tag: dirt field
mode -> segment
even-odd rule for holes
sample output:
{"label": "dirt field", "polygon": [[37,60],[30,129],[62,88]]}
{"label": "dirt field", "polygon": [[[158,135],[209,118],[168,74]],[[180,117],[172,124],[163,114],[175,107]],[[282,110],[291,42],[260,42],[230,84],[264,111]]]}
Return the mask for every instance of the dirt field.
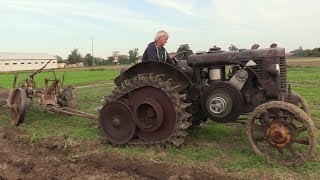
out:
{"label": "dirt field", "polygon": [[47,142],[42,142],[35,144],[28,142],[13,140],[17,136],[22,134],[17,130],[13,128],[0,133],[0,180],[5,179],[140,179],[202,179],[234,179],[225,176],[219,172],[201,170],[190,167],[183,167],[176,164],[165,164],[152,161],[148,161],[125,157],[115,153],[108,152],[104,153],[97,151],[94,145],[89,146],[79,151],[80,146],[79,142],[71,143],[67,146],[63,143],[63,139],[53,139]]}
{"label": "dirt field", "polygon": [[291,61],[289,60],[291,59],[287,60],[287,65],[292,66],[300,66],[304,67],[311,66],[315,66],[320,67],[320,61],[307,61],[307,60],[303,62],[297,61],[299,62],[295,61]]}

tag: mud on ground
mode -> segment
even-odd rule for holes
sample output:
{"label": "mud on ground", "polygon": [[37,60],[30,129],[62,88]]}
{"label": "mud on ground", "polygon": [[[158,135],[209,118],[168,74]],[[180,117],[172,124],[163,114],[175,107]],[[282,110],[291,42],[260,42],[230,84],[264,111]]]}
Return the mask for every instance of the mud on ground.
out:
{"label": "mud on ground", "polygon": [[[0,180],[5,179],[140,179],[217,179],[232,179],[216,172],[189,167],[185,167],[175,164],[169,164],[161,163],[145,160],[141,160],[111,152],[104,152],[96,150],[97,147],[83,148],[80,143],[72,143],[75,145],[67,147],[57,139],[44,141],[36,143],[31,143],[24,140],[19,140],[15,137],[21,136],[21,132],[13,128],[0,132]],[[83,149],[75,152],[74,148]]]}

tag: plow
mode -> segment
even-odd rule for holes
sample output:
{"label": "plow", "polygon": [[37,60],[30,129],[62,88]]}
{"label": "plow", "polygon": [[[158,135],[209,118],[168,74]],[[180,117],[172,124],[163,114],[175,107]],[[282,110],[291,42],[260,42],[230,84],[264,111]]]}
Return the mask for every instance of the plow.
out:
{"label": "plow", "polygon": [[219,123],[228,123],[237,122],[246,117],[245,128],[249,143],[255,153],[263,156],[272,161],[287,165],[301,164],[311,159],[316,149],[317,141],[317,131],[310,116],[309,106],[302,96],[291,91],[291,87],[287,84],[286,69],[285,49],[273,44],[269,48],[259,49],[259,45],[255,44],[249,49],[244,49],[229,51],[224,51],[215,46],[206,52],[197,53],[186,57],[186,52],[179,53],[172,59],[174,65],[164,63],[156,61],[150,61],[139,63],[123,71],[114,81],[116,86],[111,93],[104,96],[102,106],[99,111],[99,117],[74,109],[74,99],[73,87],[62,88],[63,84],[56,77],[52,80],[45,79],[45,85],[43,90],[36,90],[33,76],[44,69],[44,67],[31,75],[17,87],[15,78],[13,88],[10,92],[1,89],[1,98],[6,99],[6,107],[10,109],[11,115],[11,124],[20,125],[24,120],[26,109],[31,104],[34,97],[38,98],[42,108],[48,111],[67,114],[76,115],[86,118],[99,120],[100,128],[106,140],[115,146],[136,145],[144,145],[181,146],[184,142],[189,130],[209,120]]}
{"label": "plow", "polygon": [[[34,80],[35,75],[39,73],[44,70],[44,69],[50,61],[48,61],[47,64],[27,77],[27,78],[17,85],[18,76],[16,73],[14,78],[13,87],[11,91],[3,88],[0,89],[1,91],[2,104],[10,111],[10,120],[12,125],[18,126],[24,122],[27,109],[32,107],[34,98],[37,98],[41,108],[49,112],[60,113],[64,114],[80,116],[86,118],[93,119],[97,119],[94,115],[80,111],[75,109],[75,98],[74,89],[71,85],[63,89],[63,81],[61,82],[56,76],[54,69],[52,71],[55,79],[50,79],[46,78],[44,81],[44,89],[37,89],[36,84]],[[63,80],[66,78],[63,76]]]}

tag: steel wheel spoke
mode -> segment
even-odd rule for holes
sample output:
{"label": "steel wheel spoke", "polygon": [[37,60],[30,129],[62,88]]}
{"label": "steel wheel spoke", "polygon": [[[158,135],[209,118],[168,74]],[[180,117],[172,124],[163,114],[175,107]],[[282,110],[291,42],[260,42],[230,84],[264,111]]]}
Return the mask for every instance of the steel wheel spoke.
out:
{"label": "steel wheel spoke", "polygon": [[279,148],[277,148],[279,153],[280,153],[282,160],[285,160],[285,154],[283,150],[284,149],[282,149],[278,147]]}
{"label": "steel wheel spoke", "polygon": [[299,156],[295,151],[292,146],[291,144],[289,147],[288,145],[288,149],[290,153],[294,159],[298,159],[299,157]]}
{"label": "steel wheel spoke", "polygon": [[296,138],[292,140],[294,143],[302,144],[307,145],[309,145],[309,140]]}
{"label": "steel wheel spoke", "polygon": [[265,131],[265,127],[261,125],[253,124],[253,128],[254,130],[258,130],[264,132]]}
{"label": "steel wheel spoke", "polygon": [[268,112],[265,112],[261,117],[260,119],[259,117],[259,121],[263,126],[267,126],[271,124],[270,119],[268,115]]}
{"label": "steel wheel spoke", "polygon": [[271,155],[272,151],[272,148],[270,144],[267,145],[269,146],[267,146],[265,152],[267,153],[265,154]]}
{"label": "steel wheel spoke", "polygon": [[287,122],[291,124],[293,124],[292,121],[293,123],[294,117],[290,115],[288,115],[286,119],[286,123]]}
{"label": "steel wheel spoke", "polygon": [[295,133],[299,134],[305,131],[307,131],[307,128],[305,127],[300,127],[295,129]]}
{"label": "steel wheel spoke", "polygon": [[261,142],[266,141],[266,138],[264,137],[257,137],[253,139],[257,142]]}

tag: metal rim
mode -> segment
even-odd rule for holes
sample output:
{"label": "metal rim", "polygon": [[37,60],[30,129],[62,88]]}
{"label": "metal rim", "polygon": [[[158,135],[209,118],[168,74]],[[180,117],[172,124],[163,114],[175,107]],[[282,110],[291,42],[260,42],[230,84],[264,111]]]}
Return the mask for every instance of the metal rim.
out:
{"label": "metal rim", "polygon": [[307,113],[309,115],[310,115],[310,111],[309,106],[307,102],[300,94],[293,92],[291,92],[297,95],[298,97],[299,105],[298,105],[300,108],[301,109]]}
{"label": "metal rim", "polygon": [[17,88],[19,89],[15,89],[10,92],[10,98],[9,102],[11,115],[11,124],[17,126],[22,123],[23,123],[25,117],[26,109],[27,96],[25,90],[21,88]]}
{"label": "metal rim", "polygon": [[241,112],[241,106],[243,102],[243,98],[242,95],[239,90],[238,90],[233,86],[227,82],[215,82],[211,84],[210,85],[210,86],[206,88],[204,92],[201,100],[201,104],[202,108],[207,116],[212,120],[216,122],[223,123],[227,123],[233,121],[235,121],[240,114]]}
{"label": "metal rim", "polygon": [[[175,108],[174,103],[170,97],[164,92],[161,89],[149,86],[144,87],[136,90],[132,92],[129,102],[133,109],[139,109],[137,108],[141,105],[138,104],[143,100],[149,99],[149,103],[151,102],[150,99],[156,102],[158,111],[157,115],[161,115],[162,114],[163,116],[160,120],[162,119],[162,123],[161,121],[155,123],[161,125],[158,127],[154,126],[156,127],[149,129],[153,131],[151,131],[138,128],[135,133],[141,138],[153,141],[159,141],[164,140],[171,136],[175,128],[176,122],[176,112]],[[165,113],[161,113],[161,112],[165,112]]]}
{"label": "metal rim", "polygon": [[206,104],[208,108],[210,111],[210,113],[217,117],[224,117],[228,115],[231,112],[233,103],[231,98],[228,94],[221,92],[215,92],[209,96]]}
{"label": "metal rim", "polygon": [[163,121],[163,112],[161,107],[159,103],[154,100],[149,98],[144,98],[146,99],[143,99],[134,106],[133,112],[136,125],[142,130],[148,132],[152,132],[158,129],[161,125]]}
{"label": "metal rim", "polygon": [[308,160],[313,156],[316,146],[316,129],[308,115],[298,107],[290,103],[279,101],[272,101],[261,105],[255,109],[249,117],[246,128],[250,143],[254,151],[258,154],[263,155],[269,159],[285,165],[299,164]]}
{"label": "metal rim", "polygon": [[10,93],[9,97],[9,101],[11,117],[11,124],[17,126],[23,123],[26,112],[27,106],[27,95],[25,90],[21,88],[17,88],[19,89],[13,89]]}
{"label": "metal rim", "polygon": [[118,101],[113,101],[115,102],[110,102],[103,106],[103,107],[100,112],[99,123],[104,135],[108,141],[112,142],[111,143],[119,145],[124,144],[131,140],[135,132],[135,125],[133,117],[133,115],[130,109],[127,105],[123,103]]}

